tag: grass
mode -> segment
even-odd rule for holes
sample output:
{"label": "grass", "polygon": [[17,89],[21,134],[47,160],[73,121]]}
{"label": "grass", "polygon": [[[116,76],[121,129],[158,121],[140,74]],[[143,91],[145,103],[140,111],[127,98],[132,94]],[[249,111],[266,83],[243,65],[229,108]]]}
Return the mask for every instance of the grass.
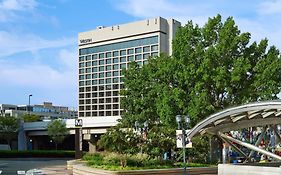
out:
{"label": "grass", "polygon": [[[129,170],[133,170],[154,169],[160,169],[175,168],[179,168],[183,167],[183,163],[179,162],[175,163],[171,161],[166,161],[158,159],[151,159],[146,155],[139,154],[137,155],[123,155],[115,153],[107,153],[106,152],[102,153],[88,154],[84,155],[83,160],[87,161],[87,165],[91,167],[100,169],[116,171]],[[187,165],[190,167],[206,167],[211,166],[207,164],[191,163]]]}
{"label": "grass", "polygon": [[36,157],[56,158],[54,157],[62,158],[66,158],[75,157],[75,153],[74,151],[56,150],[33,150],[27,151],[9,150],[0,150],[0,158],[19,158]]}

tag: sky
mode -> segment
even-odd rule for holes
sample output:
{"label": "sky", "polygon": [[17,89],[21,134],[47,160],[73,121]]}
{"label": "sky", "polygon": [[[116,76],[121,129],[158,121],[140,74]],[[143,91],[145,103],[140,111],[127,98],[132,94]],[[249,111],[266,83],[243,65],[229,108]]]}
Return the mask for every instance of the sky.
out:
{"label": "sky", "polygon": [[234,1],[218,0],[116,0],[0,0],[0,104],[28,104],[28,96],[32,93],[31,104],[41,104],[45,101],[51,102],[55,105],[59,105],[66,106],[77,109],[78,87],[77,79],[78,75],[78,33],[94,29],[98,26],[110,26],[160,16],[166,18],[173,18],[179,21],[184,25],[187,21],[191,20],[201,26],[205,24],[209,18],[221,14],[224,20],[231,15],[242,32],[250,32],[252,35],[252,41],[258,41],[264,38],[269,38],[269,45],[274,45],[281,49],[281,32],[280,28],[281,20],[281,0],[238,0]]}

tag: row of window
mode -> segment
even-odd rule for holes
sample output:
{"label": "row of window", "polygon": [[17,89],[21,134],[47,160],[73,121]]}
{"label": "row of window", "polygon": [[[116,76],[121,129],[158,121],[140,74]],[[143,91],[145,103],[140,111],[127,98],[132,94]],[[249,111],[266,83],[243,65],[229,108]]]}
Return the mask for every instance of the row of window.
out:
{"label": "row of window", "polygon": [[112,104],[108,104],[106,105],[94,105],[90,106],[92,105],[84,106],[79,106],[79,111],[90,110],[103,110],[107,109],[105,110],[114,109],[119,109],[119,104],[115,104],[111,105]]}
{"label": "row of window", "polygon": [[[94,73],[103,71],[120,70],[129,68],[130,64],[130,63],[127,64],[125,63],[121,64],[110,65],[97,67],[89,68],[85,68],[79,69],[79,74],[91,73],[94,72]],[[140,66],[144,65],[148,63],[147,59],[146,61],[140,61],[136,63]]]}
{"label": "row of window", "polygon": [[102,97],[106,96],[107,97],[115,96],[119,96],[119,91],[105,91],[107,92],[102,92],[96,93],[98,92],[83,94],[79,94],[79,98],[89,98]]}
{"label": "row of window", "polygon": [[120,76],[120,72],[118,71],[115,71],[111,72],[104,72],[98,73],[79,75],[79,80],[84,80],[101,78],[108,77],[116,77]]}
{"label": "row of window", "polygon": [[[99,104],[105,103],[109,104],[110,103],[118,103],[119,101],[118,97],[110,98],[98,97],[100,98],[91,99],[93,100],[88,99],[86,100],[91,101],[91,104],[96,104],[101,103]],[[84,106],[85,101],[84,99],[83,101],[81,97],[80,99]]]}
{"label": "row of window", "polygon": [[79,87],[79,91],[80,93],[83,92],[90,92],[95,91],[93,92],[100,90],[98,91],[106,90],[121,89],[125,88],[124,87],[124,85],[122,84],[113,84],[111,85],[104,85],[94,86],[90,87],[92,86],[86,87]]}
{"label": "row of window", "polygon": [[105,116],[117,116],[122,115],[122,112],[124,111],[100,111],[98,112],[79,112],[79,117],[97,117],[102,116],[100,117]]}
{"label": "row of window", "polygon": [[[87,104],[85,105],[96,104],[97,103],[97,99],[84,99],[86,100],[82,99],[79,99],[79,105],[82,105]],[[119,103],[119,98],[117,97],[113,97],[115,98],[111,98],[110,97],[112,103]],[[109,99],[109,98],[106,98],[106,100]]]}
{"label": "row of window", "polygon": [[141,55],[142,54],[136,55],[128,56],[117,58],[110,58],[105,60],[93,61],[83,62],[79,63],[79,68],[89,67],[94,66],[102,66],[106,64],[108,65],[113,64],[119,63],[123,63],[135,61],[141,61],[142,59],[146,60],[151,56],[153,57],[158,56],[158,52],[152,52],[154,53],[149,53]]}
{"label": "row of window", "polygon": [[89,80],[83,81],[79,81],[79,86],[87,86],[92,85],[96,85],[100,84],[98,85],[108,84],[124,82],[124,77],[117,77],[115,78],[111,78],[101,79]]}
{"label": "row of window", "polygon": [[150,45],[159,43],[158,42],[158,36],[154,36],[150,37],[139,39],[132,40],[128,41],[120,42],[109,44],[98,46],[91,47],[87,48],[79,49],[79,55],[93,54],[94,53],[111,51],[112,50],[120,50],[128,48],[137,47],[145,45]]}
{"label": "row of window", "polygon": [[153,52],[157,52],[158,50],[158,45],[154,45],[150,46],[145,46],[141,48],[141,47],[133,49],[122,50],[118,51],[111,51],[109,52],[96,54],[84,56],[80,56],[79,58],[79,62],[95,60],[100,59],[115,57],[124,56],[128,55],[132,56],[132,54],[137,54],[146,53],[151,51]]}

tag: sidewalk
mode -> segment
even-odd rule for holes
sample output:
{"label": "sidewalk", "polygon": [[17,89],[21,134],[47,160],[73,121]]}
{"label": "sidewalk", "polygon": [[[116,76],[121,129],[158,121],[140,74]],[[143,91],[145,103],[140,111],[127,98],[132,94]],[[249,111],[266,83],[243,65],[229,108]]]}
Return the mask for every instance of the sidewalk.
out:
{"label": "sidewalk", "polygon": [[71,170],[67,170],[66,165],[57,165],[59,166],[54,166],[43,168],[40,169],[42,174],[45,175],[72,175],[72,171]]}

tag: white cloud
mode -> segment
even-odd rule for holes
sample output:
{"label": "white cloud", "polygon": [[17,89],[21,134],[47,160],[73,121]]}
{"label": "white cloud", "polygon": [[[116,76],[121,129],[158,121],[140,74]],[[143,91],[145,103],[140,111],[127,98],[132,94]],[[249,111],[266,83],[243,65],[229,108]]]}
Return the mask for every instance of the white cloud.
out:
{"label": "white cloud", "polygon": [[76,79],[76,72],[71,69],[67,69],[66,71],[59,71],[52,68],[47,65],[35,63],[28,64],[22,65],[18,65],[7,63],[2,63],[0,66],[0,78],[1,82],[5,82],[5,84],[12,85],[20,87],[37,88],[48,90],[62,90],[75,85]]}
{"label": "white cloud", "polygon": [[[209,17],[212,17],[220,13],[224,19],[229,16],[233,16],[239,28],[244,32],[251,32],[253,40],[259,40],[264,38],[268,38],[271,45],[275,45],[281,49],[281,33],[279,29],[279,25],[281,22],[281,0],[267,0],[265,1],[259,0],[255,2],[239,0],[238,1],[228,2],[221,0],[208,1],[198,0],[192,0],[188,1],[180,0],[157,0],[153,1],[147,0],[138,1],[134,0],[121,0],[117,3],[114,1],[113,5],[118,9],[132,16],[142,18],[149,18],[157,16],[161,16],[167,18],[173,18],[180,21],[184,24],[188,21],[191,20],[201,26],[207,21]],[[267,16],[273,14],[271,17]]]}
{"label": "white cloud", "polygon": [[33,9],[38,5],[36,1],[34,0],[3,0],[0,4],[0,9],[5,10],[15,10],[24,11],[28,10]]}
{"label": "white cloud", "polygon": [[0,57],[11,55],[17,53],[28,51],[32,52],[35,51],[42,49],[51,48],[57,48],[66,46],[73,45],[76,43],[76,38],[61,38],[53,40],[48,40],[40,37],[33,34],[23,33],[11,33],[4,31],[0,31]]}
{"label": "white cloud", "polygon": [[263,15],[281,14],[281,1],[279,0],[275,0],[273,1],[265,1],[260,4],[258,10],[259,13]]}

